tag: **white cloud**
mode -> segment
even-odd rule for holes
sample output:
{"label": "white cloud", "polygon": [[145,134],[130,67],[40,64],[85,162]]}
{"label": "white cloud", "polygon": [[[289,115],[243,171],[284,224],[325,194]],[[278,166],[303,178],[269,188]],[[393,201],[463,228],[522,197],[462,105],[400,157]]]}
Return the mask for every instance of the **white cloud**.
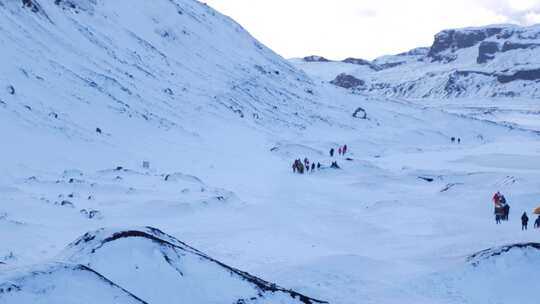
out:
{"label": "white cloud", "polygon": [[206,0],[210,5],[235,19],[261,41],[285,57],[297,57],[315,54],[337,59],[351,56],[355,57],[372,58],[386,54],[396,53],[420,46],[428,46],[432,43],[434,34],[443,29],[470,26],[478,26],[497,23],[515,23],[528,24],[540,22],[540,0],[360,0]]}

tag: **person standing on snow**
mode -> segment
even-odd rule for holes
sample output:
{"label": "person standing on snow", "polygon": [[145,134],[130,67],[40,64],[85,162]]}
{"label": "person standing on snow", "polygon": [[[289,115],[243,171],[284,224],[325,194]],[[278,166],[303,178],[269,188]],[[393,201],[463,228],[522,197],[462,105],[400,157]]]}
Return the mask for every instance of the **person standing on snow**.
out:
{"label": "person standing on snow", "polygon": [[317,169],[319,170],[321,167],[321,165],[319,161],[317,164]]}
{"label": "person standing on snow", "polygon": [[510,206],[507,204],[505,204],[503,208],[504,216],[503,220],[508,221],[509,216]]}
{"label": "person standing on snow", "polygon": [[347,147],[348,148],[346,144],[343,146],[343,152],[342,150],[343,154],[344,155],[345,155],[347,151]]}
{"label": "person standing on snow", "polygon": [[312,173],[315,169],[315,163],[312,163],[311,168]]}
{"label": "person standing on snow", "polygon": [[534,228],[540,228],[540,214],[537,219],[536,219],[534,224]]}
{"label": "person standing on snow", "polygon": [[333,157],[334,155],[334,150],[335,152],[334,148],[331,148],[329,152],[330,156]]}
{"label": "person standing on snow", "polygon": [[298,167],[297,169],[300,174],[304,174],[304,166],[300,160],[298,160]]}
{"label": "person standing on snow", "polygon": [[522,230],[527,230],[528,221],[529,219],[526,213],[527,212],[524,212],[521,218],[522,224]]}
{"label": "person standing on snow", "polygon": [[295,161],[292,166],[293,172],[294,173],[296,173],[297,169],[297,162]]}
{"label": "person standing on snow", "polygon": [[339,147],[338,150],[338,154],[341,155],[342,155],[342,147]]}

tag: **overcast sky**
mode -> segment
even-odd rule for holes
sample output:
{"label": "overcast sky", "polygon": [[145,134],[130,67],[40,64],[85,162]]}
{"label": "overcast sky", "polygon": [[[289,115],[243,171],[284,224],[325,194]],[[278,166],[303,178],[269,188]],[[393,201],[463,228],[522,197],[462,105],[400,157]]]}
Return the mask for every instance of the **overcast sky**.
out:
{"label": "overcast sky", "polygon": [[214,8],[236,20],[254,36],[284,57],[301,57],[314,54],[336,59],[342,59],[346,57],[356,57],[372,59],[381,55],[398,53],[420,46],[429,46],[433,41],[433,36],[441,29],[504,23],[516,23],[524,25],[540,23],[540,0],[325,0],[203,0]]}

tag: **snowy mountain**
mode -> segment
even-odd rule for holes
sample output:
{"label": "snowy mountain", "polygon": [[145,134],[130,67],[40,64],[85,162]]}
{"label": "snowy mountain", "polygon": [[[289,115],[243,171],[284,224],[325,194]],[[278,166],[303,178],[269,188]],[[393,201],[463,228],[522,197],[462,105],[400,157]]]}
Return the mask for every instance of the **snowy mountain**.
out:
{"label": "snowy mountain", "polygon": [[340,61],[314,62],[308,59],[294,59],[292,62],[310,74],[325,81],[333,80],[336,85],[348,88],[350,81],[342,83],[338,75],[357,78],[355,90],[370,93],[403,98],[463,98],[486,97],[521,97],[538,98],[540,94],[540,26],[521,27],[514,25],[494,25],[484,27],[444,30],[436,35],[433,44],[430,48],[418,48],[402,54],[380,57],[373,61],[350,58]]}

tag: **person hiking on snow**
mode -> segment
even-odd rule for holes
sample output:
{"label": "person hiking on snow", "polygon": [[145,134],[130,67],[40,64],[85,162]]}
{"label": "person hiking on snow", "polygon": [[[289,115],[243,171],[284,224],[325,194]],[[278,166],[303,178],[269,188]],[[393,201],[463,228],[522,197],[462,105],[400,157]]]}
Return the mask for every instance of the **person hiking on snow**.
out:
{"label": "person hiking on snow", "polygon": [[540,228],[540,214],[537,219],[536,219],[534,224],[534,228]]}
{"label": "person hiking on snow", "polygon": [[507,204],[505,204],[503,208],[503,220],[508,221],[509,216],[510,206]]}
{"label": "person hiking on snow", "polygon": [[311,168],[312,173],[315,169],[315,163],[312,163]]}
{"label": "person hiking on snow", "polygon": [[319,170],[321,167],[321,165],[319,161],[317,164],[317,169]]}
{"label": "person hiking on snow", "polygon": [[333,157],[334,155],[334,150],[335,152],[334,148],[331,148],[329,152],[330,156]]}
{"label": "person hiking on snow", "polygon": [[529,219],[526,213],[527,212],[524,212],[521,218],[522,224],[522,230],[527,230],[528,221]]}
{"label": "person hiking on snow", "polygon": [[295,162],[297,161],[293,162],[292,169],[293,169],[293,173],[296,173],[297,169],[297,162]]}
{"label": "person hiking on snow", "polygon": [[339,147],[338,150],[338,155],[342,155],[342,147]]}
{"label": "person hiking on snow", "polygon": [[347,147],[346,143],[343,147],[342,153],[344,154],[342,155],[345,155],[347,151]]}

